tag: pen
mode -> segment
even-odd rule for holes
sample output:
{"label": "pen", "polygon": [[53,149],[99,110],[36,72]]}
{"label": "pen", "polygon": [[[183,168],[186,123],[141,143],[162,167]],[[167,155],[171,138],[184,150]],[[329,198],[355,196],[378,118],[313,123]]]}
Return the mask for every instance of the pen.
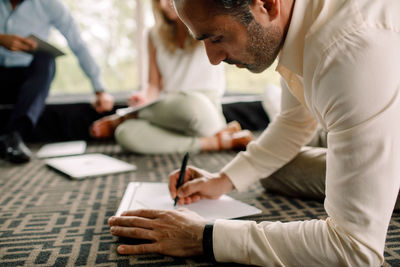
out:
{"label": "pen", "polygon": [[[183,183],[186,170],[186,166],[188,161],[189,155],[189,154],[190,153],[186,152],[183,158],[181,167],[179,177],[176,188],[178,189]],[[175,207],[178,201],[178,196],[176,196],[174,201],[174,205]]]}

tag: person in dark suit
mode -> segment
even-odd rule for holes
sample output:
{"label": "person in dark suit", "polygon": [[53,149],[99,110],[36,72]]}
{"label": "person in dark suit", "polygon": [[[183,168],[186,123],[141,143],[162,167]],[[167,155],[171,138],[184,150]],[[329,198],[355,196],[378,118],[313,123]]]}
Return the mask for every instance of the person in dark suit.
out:
{"label": "person in dark suit", "polygon": [[30,134],[37,123],[43,109],[56,70],[54,58],[46,53],[33,53],[38,43],[26,36],[33,34],[44,40],[48,40],[50,30],[53,26],[62,33],[68,42],[69,46],[77,57],[81,67],[91,81],[96,97],[94,105],[97,112],[101,113],[112,109],[114,104],[114,98],[105,92],[103,83],[100,77],[100,69],[92,57],[86,45],[81,38],[79,31],[67,7],[59,0],[46,1],[42,0],[5,0],[0,2],[0,104],[13,104],[13,110],[5,124],[4,131],[0,137],[0,157],[10,162],[17,163],[29,162],[31,153],[22,140]]}

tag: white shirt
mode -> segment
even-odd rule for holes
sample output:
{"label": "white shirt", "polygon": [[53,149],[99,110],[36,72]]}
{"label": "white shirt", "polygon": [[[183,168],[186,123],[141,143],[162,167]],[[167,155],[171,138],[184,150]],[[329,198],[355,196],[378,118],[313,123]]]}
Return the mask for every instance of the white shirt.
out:
{"label": "white shirt", "polygon": [[210,63],[203,44],[201,43],[193,50],[188,51],[178,48],[174,53],[170,53],[164,46],[154,29],[150,33],[151,39],[156,50],[156,61],[162,77],[162,91],[166,93],[172,93],[192,91],[213,91],[218,92],[221,97],[223,95],[225,88],[225,81],[224,66],[222,65],[215,66]]}
{"label": "white shirt", "polygon": [[247,264],[271,266],[379,266],[384,262],[383,254],[387,230],[400,185],[400,15],[400,0],[323,0],[317,1],[304,0],[295,2],[292,18],[277,69],[285,80],[282,96],[281,113],[262,135],[223,169],[239,191],[261,178],[267,177],[295,157],[301,147],[309,141],[319,122],[328,133],[325,209],[328,215],[328,219],[286,223],[238,221],[219,220],[215,222],[213,235],[214,253],[217,261],[234,261]]}

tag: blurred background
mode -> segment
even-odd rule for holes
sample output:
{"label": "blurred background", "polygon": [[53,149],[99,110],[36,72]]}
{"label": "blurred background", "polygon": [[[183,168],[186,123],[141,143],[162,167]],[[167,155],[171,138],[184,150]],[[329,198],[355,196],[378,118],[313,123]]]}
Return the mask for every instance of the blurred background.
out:
{"label": "blurred background", "polygon": [[[102,69],[102,77],[105,82],[107,90],[112,93],[130,92],[139,88],[147,80],[146,33],[154,23],[151,7],[151,0],[104,0],[100,1],[94,0],[62,0],[70,9],[82,33],[82,37],[88,44],[94,57]],[[80,94],[87,94],[92,92],[89,81],[80,68],[77,60],[68,47],[65,38],[53,29],[50,42],[65,52],[66,56],[58,57],[56,61],[58,70],[51,89],[51,95]],[[253,74],[246,70],[225,64],[226,74],[227,92],[261,94],[268,84],[279,84],[279,79],[274,65],[262,74]]]}

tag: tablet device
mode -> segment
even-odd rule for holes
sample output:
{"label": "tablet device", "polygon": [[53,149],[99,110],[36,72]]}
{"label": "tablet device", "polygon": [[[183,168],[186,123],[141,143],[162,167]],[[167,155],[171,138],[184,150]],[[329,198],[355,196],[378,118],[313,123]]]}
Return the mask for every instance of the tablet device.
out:
{"label": "tablet device", "polygon": [[34,54],[38,52],[44,52],[51,55],[51,56],[56,57],[61,56],[66,54],[54,46],[47,42],[41,39],[35,35],[32,34],[27,37],[37,42],[37,48],[33,51],[31,52]]}
{"label": "tablet device", "polygon": [[120,160],[107,156],[103,154],[83,154],[85,155],[70,156],[57,158],[47,159],[46,164],[50,167],[55,169],[63,173],[72,178],[77,179],[81,179],[89,177],[106,175],[111,174],[132,171],[136,170],[136,166]]}
{"label": "tablet device", "polygon": [[151,106],[159,102],[165,98],[163,97],[159,97],[159,98],[142,105],[126,107],[127,108],[121,108],[116,110],[116,114],[120,116],[124,116],[128,114],[134,113],[141,110]]}
{"label": "tablet device", "polygon": [[84,141],[70,141],[68,142],[62,142],[47,144],[42,146],[39,150],[36,155],[39,158],[44,158],[57,157],[75,155],[83,154],[85,152],[86,148],[86,142]]}

